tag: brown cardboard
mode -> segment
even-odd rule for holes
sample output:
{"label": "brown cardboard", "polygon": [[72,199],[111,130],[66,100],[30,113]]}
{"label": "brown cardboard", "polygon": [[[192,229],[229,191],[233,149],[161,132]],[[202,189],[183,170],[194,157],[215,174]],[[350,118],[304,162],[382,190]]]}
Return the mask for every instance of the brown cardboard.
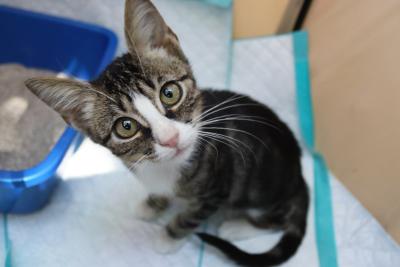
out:
{"label": "brown cardboard", "polygon": [[356,1],[340,0],[315,0],[306,21],[306,28],[310,34],[310,52],[312,88],[316,125],[316,140],[318,148],[322,151],[334,173],[377,218],[387,231],[391,233],[396,240],[400,242],[400,72],[400,1],[396,0],[377,1],[373,0]]}
{"label": "brown cardboard", "polygon": [[291,0],[235,0],[233,7],[234,16],[233,27],[233,34],[234,38],[252,37],[273,34],[277,32],[279,27],[281,26],[282,18],[285,14],[286,8]]}
{"label": "brown cardboard", "polygon": [[261,36],[286,33],[292,31],[296,22],[302,6],[305,0],[235,0],[233,5],[234,15],[234,30],[233,34],[234,38],[241,38]]}

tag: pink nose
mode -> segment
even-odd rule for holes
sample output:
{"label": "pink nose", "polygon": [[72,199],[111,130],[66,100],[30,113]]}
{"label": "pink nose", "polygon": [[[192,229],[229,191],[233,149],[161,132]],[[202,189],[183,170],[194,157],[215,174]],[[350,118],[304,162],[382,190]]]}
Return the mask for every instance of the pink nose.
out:
{"label": "pink nose", "polygon": [[165,140],[160,140],[160,145],[173,148],[174,147],[176,147],[178,143],[179,139],[179,132],[177,132],[173,134],[173,136]]}

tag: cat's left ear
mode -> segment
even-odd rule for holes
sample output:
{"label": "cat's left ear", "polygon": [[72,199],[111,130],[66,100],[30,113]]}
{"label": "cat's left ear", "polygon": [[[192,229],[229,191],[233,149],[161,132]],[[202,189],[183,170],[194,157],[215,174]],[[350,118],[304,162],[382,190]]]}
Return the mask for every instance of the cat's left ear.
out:
{"label": "cat's left ear", "polygon": [[126,0],[125,7],[125,35],[129,51],[134,54],[139,53],[143,54],[148,50],[158,48],[162,48],[166,50],[166,52],[179,58],[187,62],[187,60],[182,51],[176,34],[170,29],[156,8],[151,2],[150,0]]}
{"label": "cat's left ear", "polygon": [[95,90],[88,84],[74,80],[57,78],[33,78],[26,81],[25,82],[26,87],[40,99],[49,106],[56,111],[69,123],[79,130],[90,136],[90,129],[94,105],[97,95]]}

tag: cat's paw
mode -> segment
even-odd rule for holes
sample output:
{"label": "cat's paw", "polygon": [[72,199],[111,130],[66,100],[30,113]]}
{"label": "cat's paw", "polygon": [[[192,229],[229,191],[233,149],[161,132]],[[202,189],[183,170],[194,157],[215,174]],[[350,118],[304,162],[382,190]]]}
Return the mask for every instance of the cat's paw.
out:
{"label": "cat's paw", "polygon": [[183,247],[187,240],[187,238],[177,239],[175,239],[169,236],[167,232],[163,229],[158,237],[154,242],[154,250],[159,253],[162,254],[169,254],[174,253],[181,249]]}
{"label": "cat's paw", "polygon": [[265,234],[265,230],[262,230],[255,227],[246,221],[244,220],[229,220],[231,221],[226,221],[219,227],[218,232],[218,236],[222,238],[223,239],[230,241],[237,241],[249,239]]}
{"label": "cat's paw", "polygon": [[135,208],[134,213],[135,218],[146,221],[151,221],[155,220],[160,216],[160,212],[159,212],[148,205],[146,200],[143,200],[145,201],[141,201]]}

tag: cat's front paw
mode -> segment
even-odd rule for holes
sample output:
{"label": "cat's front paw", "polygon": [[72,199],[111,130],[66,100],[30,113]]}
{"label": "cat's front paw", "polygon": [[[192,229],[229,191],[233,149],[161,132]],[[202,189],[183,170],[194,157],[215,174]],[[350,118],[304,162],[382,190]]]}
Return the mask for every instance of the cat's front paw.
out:
{"label": "cat's front paw", "polygon": [[154,243],[154,250],[159,253],[162,254],[169,254],[174,253],[181,249],[183,247],[187,240],[187,238],[177,239],[173,238],[169,236],[165,229],[162,229],[161,234],[156,239]]}

